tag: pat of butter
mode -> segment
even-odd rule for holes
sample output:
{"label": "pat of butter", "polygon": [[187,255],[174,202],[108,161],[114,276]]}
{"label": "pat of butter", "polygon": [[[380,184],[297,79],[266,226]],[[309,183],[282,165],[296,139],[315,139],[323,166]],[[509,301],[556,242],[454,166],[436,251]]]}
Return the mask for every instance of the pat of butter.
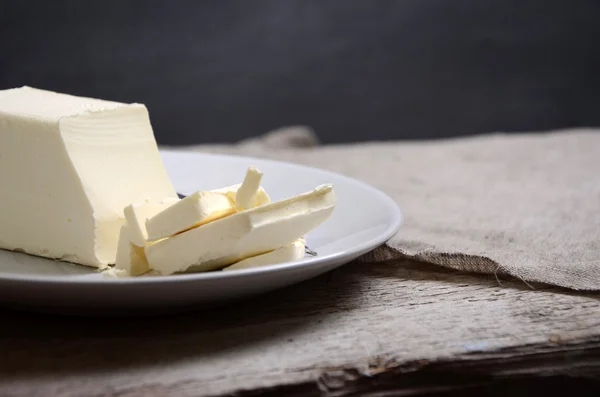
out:
{"label": "pat of butter", "polygon": [[266,253],[290,243],[302,237],[328,219],[334,209],[336,200],[332,185],[323,185],[312,191],[288,199],[240,212],[146,246],[145,251],[150,268],[166,275],[187,270],[206,271],[220,268],[246,258]]}
{"label": "pat of butter", "polygon": [[[256,207],[268,204],[272,201],[266,191],[261,187],[259,187],[254,197],[254,201],[252,207]],[[211,190],[211,192],[218,193],[222,193],[226,195],[235,203],[236,201],[237,193],[240,188],[243,184],[237,184],[215,190]]]}
{"label": "pat of butter", "polygon": [[148,234],[146,226],[146,221],[162,211],[163,211],[181,201],[177,198],[168,198],[158,203],[150,203],[132,204],[124,208],[125,219],[128,225],[129,241],[133,244],[139,247],[144,247],[148,240]]}
{"label": "pat of butter", "polygon": [[253,206],[258,192],[263,174],[255,167],[249,167],[243,182],[236,194],[236,210],[241,211],[255,207]]}
{"label": "pat of butter", "polygon": [[161,212],[156,214],[146,221],[147,240],[152,241],[172,236],[185,231],[233,214],[241,208],[237,201],[242,199],[244,209],[270,203],[270,197],[260,185],[262,173],[253,167],[249,167],[243,183],[216,190],[196,192],[188,196]]}
{"label": "pat of butter", "polygon": [[186,197],[175,204],[158,213],[146,221],[145,227],[147,231],[147,240],[152,241],[171,236],[181,232],[201,225],[232,214],[236,211],[235,205],[227,195],[208,191],[200,191]]}
{"label": "pat of butter", "polygon": [[124,222],[123,208],[131,203],[162,200],[167,197],[177,197],[161,160],[146,107],[140,104],[126,104],[67,95],[25,87],[0,91],[0,248],[23,251],[35,255],[66,260],[95,267],[104,267],[115,262],[119,231]]}
{"label": "pat of butter", "polygon": [[115,274],[122,276],[138,276],[148,272],[150,269],[145,254],[144,248],[135,245],[130,242],[129,237],[132,233],[127,224],[126,224],[121,227],[119,235],[119,239],[116,258],[115,269]]}
{"label": "pat of butter", "polygon": [[292,243],[276,249],[270,252],[245,259],[223,269],[224,271],[245,269],[259,267],[287,262],[297,261],[305,257],[305,243],[303,239],[298,239]]}

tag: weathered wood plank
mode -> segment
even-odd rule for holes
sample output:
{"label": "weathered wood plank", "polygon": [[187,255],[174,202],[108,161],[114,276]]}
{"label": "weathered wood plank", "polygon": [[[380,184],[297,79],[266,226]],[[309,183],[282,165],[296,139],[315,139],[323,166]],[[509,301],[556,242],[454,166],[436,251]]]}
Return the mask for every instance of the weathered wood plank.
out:
{"label": "weathered wood plank", "polygon": [[376,264],[354,263],[322,277],[260,297],[223,308],[153,318],[89,319],[49,316],[3,311],[0,332],[0,395],[22,396],[37,395],[77,396],[82,395],[135,396],[148,395],[198,396],[256,392],[275,393],[285,387],[285,395],[350,395],[367,389],[379,392],[408,390],[402,383],[426,390],[425,383],[447,387],[444,380],[463,373],[463,385],[482,386],[478,377],[485,375],[495,379],[516,379],[528,375],[543,376],[573,374],[599,376],[600,294],[584,294],[538,285],[532,289],[520,281],[502,280],[502,286],[493,278],[462,274],[412,261],[396,261]]}

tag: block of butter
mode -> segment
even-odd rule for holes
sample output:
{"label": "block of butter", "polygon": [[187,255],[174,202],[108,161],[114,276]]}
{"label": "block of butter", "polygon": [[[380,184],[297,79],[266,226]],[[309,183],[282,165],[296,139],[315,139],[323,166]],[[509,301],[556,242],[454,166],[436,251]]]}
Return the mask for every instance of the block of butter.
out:
{"label": "block of butter", "polygon": [[195,271],[206,271],[220,268],[247,258],[273,251],[302,237],[328,219],[335,207],[336,200],[332,185],[323,185],[309,192],[284,200],[242,211],[148,245],[144,248],[150,268],[164,275],[190,270]]}
{"label": "block of butter", "polygon": [[23,251],[30,254],[59,259],[100,268],[115,262],[119,233],[124,221],[123,208],[131,203],[156,202],[171,197],[177,197],[159,155],[146,107],[140,104],[127,104],[67,95],[26,87],[0,91],[0,248]]}

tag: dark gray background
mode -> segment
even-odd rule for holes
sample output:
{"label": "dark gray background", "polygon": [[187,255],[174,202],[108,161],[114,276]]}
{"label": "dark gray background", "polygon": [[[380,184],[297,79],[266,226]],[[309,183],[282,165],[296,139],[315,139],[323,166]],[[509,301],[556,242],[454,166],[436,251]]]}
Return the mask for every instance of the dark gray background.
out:
{"label": "dark gray background", "polygon": [[318,1],[123,1],[0,1],[0,89],[24,85],[127,102],[138,101],[147,104],[159,143],[231,142],[287,124],[305,124],[314,127],[324,142],[429,138],[498,131],[520,131],[600,124],[600,0],[476,0]]}

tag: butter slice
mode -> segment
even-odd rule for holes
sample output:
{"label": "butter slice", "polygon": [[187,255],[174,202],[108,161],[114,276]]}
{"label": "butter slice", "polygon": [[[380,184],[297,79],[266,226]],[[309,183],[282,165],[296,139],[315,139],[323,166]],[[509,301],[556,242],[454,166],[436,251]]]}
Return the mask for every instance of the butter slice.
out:
{"label": "butter slice", "polygon": [[147,220],[145,225],[147,232],[147,240],[152,241],[171,236],[184,231],[232,214],[236,211],[235,204],[226,194],[207,191],[199,191],[188,196]]}
{"label": "butter slice", "polygon": [[[271,203],[271,199],[263,187],[259,187],[254,197],[254,201],[251,207],[256,207],[264,205]],[[228,196],[232,201],[232,202],[236,202],[237,193],[242,184],[241,183],[210,191],[216,193],[222,193]]]}
{"label": "butter slice", "polygon": [[296,261],[304,258],[305,252],[305,243],[303,239],[299,239],[292,243],[291,243],[267,253],[245,259],[223,269],[224,271],[245,269],[265,266],[270,265]]}
{"label": "butter slice", "polygon": [[181,201],[177,198],[168,198],[158,203],[150,203],[132,204],[124,208],[125,218],[128,226],[129,240],[131,243],[139,247],[144,247],[148,240],[148,233],[146,227],[146,221],[162,211]]}
{"label": "butter slice", "polygon": [[126,224],[121,227],[119,235],[119,239],[116,258],[115,269],[114,273],[118,276],[138,276],[148,272],[150,269],[145,254],[144,248],[132,244],[129,239],[130,233],[129,226]]}
{"label": "butter slice", "polygon": [[246,258],[266,253],[290,243],[302,237],[328,219],[334,209],[336,200],[332,185],[322,185],[314,190],[288,199],[240,212],[146,246],[145,251],[150,267],[164,275],[185,271],[189,268],[194,271],[206,271],[220,268]]}
{"label": "butter slice", "polygon": [[115,262],[120,228],[124,223],[123,208],[131,203],[162,200],[167,197],[177,197],[160,157],[146,106],[139,104],[127,104],[68,95],[26,87],[0,91],[0,248],[23,251],[30,254],[69,261],[95,267],[104,267]]}
{"label": "butter slice", "polygon": [[187,230],[200,226],[217,219],[231,215],[240,210],[239,199],[243,202],[242,208],[251,208],[270,203],[270,198],[266,192],[260,185],[262,173],[253,167],[249,167],[243,183],[219,189],[208,191],[199,191],[184,198],[174,205],[148,219],[146,223],[147,240],[152,241],[172,236]]}
{"label": "butter slice", "polygon": [[236,194],[236,210],[241,211],[248,209],[253,208],[257,193],[260,187],[260,183],[263,175],[256,167],[249,167],[243,182]]}

